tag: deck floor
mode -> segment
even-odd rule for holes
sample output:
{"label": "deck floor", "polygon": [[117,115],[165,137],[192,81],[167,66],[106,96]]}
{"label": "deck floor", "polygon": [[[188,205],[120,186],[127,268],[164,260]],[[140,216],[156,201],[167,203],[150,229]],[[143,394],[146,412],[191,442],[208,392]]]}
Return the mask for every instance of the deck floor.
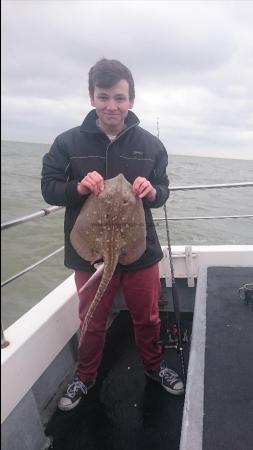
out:
{"label": "deck floor", "polygon": [[238,290],[243,284],[253,282],[253,268],[247,267],[210,267],[207,273],[206,331],[204,401],[203,442],[203,450],[253,450],[253,315],[253,308],[246,305],[239,299]]}
{"label": "deck floor", "polygon": [[[169,394],[157,383],[146,378],[143,372],[142,364],[134,343],[132,325],[128,311],[122,311],[112,325],[108,333],[102,362],[96,384],[75,410],[68,412],[56,411],[47,426],[46,433],[53,438],[53,444],[51,448],[55,450],[158,450],[178,450],[179,448],[184,396],[177,397]],[[169,366],[180,373],[180,366],[179,357],[176,350],[168,349],[165,354],[165,358]],[[183,313],[181,318],[183,330],[187,329],[191,333],[192,313]],[[188,363],[189,344],[185,343],[184,348],[186,367]],[[162,326],[162,336],[165,332],[166,324],[163,319]],[[170,324],[175,320],[171,312],[169,316]]]}

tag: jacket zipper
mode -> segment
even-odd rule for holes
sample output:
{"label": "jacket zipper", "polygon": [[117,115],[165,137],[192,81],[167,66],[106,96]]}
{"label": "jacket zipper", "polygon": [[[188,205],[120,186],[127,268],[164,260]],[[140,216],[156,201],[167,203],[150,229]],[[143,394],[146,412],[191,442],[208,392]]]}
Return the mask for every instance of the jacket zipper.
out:
{"label": "jacket zipper", "polygon": [[131,129],[137,126],[138,126],[139,123],[136,123],[132,125],[122,131],[122,133],[111,142],[107,145],[106,150],[106,178],[107,180],[108,172],[108,165],[107,161],[108,151],[111,145],[124,134],[130,130]]}

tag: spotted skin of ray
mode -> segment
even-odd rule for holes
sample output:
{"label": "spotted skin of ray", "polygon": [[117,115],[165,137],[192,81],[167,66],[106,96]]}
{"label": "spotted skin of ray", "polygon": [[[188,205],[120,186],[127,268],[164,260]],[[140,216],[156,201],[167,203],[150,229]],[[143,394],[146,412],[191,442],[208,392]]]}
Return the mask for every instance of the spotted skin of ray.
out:
{"label": "spotted skin of ray", "polygon": [[[91,303],[81,328],[80,345],[86,332],[89,323],[114,273],[116,267],[118,263],[125,265],[130,264],[136,261],[142,256],[146,249],[146,230],[144,210],[142,200],[133,193],[131,184],[125,178],[121,173],[114,178],[105,180],[105,189],[97,196],[91,194],[82,207],[70,235],[71,244],[81,258],[92,263],[103,259],[104,268],[101,280],[94,298]],[[83,291],[86,285],[81,288],[79,292]]]}

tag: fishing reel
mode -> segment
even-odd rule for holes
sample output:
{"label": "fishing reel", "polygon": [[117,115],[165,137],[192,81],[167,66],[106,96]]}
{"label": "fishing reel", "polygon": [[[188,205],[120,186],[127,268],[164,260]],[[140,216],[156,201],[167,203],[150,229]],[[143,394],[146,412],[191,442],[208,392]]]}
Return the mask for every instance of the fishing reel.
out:
{"label": "fishing reel", "polygon": [[239,288],[239,296],[241,300],[242,301],[243,301],[246,306],[253,307],[253,283],[247,283],[249,284],[244,284],[243,286]]}
{"label": "fishing reel", "polygon": [[[166,329],[164,338],[157,341],[157,344],[161,345],[165,349],[179,349],[180,342],[179,337],[177,323],[173,323],[168,327]],[[183,332],[181,329],[181,344],[185,344],[189,343],[190,339],[189,333],[187,329],[186,328]]]}

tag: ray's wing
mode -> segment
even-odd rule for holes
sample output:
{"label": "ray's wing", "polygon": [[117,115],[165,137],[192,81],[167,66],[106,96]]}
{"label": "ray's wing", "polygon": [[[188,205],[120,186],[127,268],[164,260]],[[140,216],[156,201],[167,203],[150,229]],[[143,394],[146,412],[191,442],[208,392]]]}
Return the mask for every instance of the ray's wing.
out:
{"label": "ray's wing", "polygon": [[133,263],[140,258],[146,249],[146,231],[145,216],[143,207],[142,200],[136,197],[136,202],[134,206],[129,205],[124,215],[124,220],[121,226],[122,251],[119,258],[119,262],[124,265]]}
{"label": "ray's wing", "polygon": [[100,225],[101,223],[101,209],[99,201],[96,196],[91,194],[84,204],[77,218],[73,228],[70,235],[70,240],[72,245],[80,257],[88,261],[94,262],[102,257],[101,248],[102,233]]}

